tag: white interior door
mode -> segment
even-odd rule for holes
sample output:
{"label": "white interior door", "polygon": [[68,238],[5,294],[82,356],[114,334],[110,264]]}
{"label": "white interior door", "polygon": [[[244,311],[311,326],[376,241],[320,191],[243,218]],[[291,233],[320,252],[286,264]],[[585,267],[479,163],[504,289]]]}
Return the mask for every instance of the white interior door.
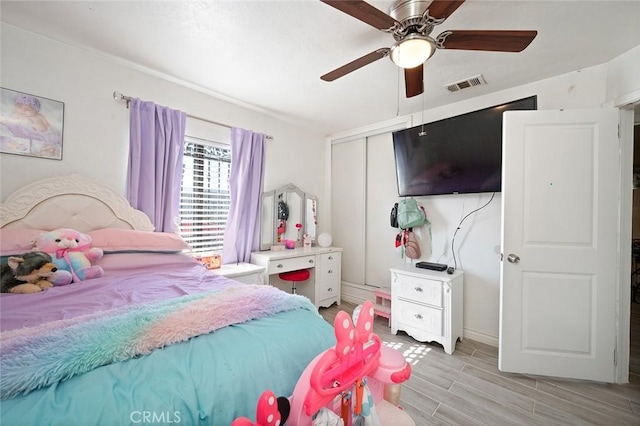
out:
{"label": "white interior door", "polygon": [[499,367],[501,371],[613,382],[615,368],[617,263],[620,170],[617,109],[505,112],[503,129],[502,238],[503,259],[501,277]]}

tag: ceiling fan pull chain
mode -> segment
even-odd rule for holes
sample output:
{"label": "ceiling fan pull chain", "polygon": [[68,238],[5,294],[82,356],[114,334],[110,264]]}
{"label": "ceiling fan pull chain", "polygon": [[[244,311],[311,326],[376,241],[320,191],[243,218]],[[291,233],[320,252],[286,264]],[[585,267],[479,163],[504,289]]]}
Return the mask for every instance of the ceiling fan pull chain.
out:
{"label": "ceiling fan pull chain", "polygon": [[426,134],[426,132],[424,130],[424,126],[425,122],[424,120],[425,100],[425,95],[426,91],[423,90],[422,97],[422,105],[421,120],[422,122],[421,131],[419,134],[419,136],[425,136]]}
{"label": "ceiling fan pull chain", "polygon": [[397,90],[397,103],[396,116],[400,116],[400,95],[401,91],[400,86],[401,86],[400,79],[401,70],[398,66],[397,73],[397,86],[396,84]]}

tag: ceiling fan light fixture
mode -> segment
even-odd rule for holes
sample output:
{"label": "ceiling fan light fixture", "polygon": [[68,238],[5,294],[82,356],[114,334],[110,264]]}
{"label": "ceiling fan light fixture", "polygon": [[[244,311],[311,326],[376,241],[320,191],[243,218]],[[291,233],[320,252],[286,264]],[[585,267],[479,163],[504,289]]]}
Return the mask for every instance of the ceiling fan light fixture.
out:
{"label": "ceiling fan light fixture", "polygon": [[435,43],[433,39],[429,37],[414,33],[395,43],[391,49],[390,56],[391,60],[398,66],[405,69],[409,69],[414,68],[422,64],[434,54],[435,50]]}

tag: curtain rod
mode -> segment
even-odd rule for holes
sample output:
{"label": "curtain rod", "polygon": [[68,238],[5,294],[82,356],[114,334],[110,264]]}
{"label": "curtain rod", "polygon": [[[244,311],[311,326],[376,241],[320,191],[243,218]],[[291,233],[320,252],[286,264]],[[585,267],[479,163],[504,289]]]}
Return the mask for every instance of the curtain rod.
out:
{"label": "curtain rod", "polygon": [[[186,116],[190,118],[220,126],[231,129],[233,126],[207,119],[191,115],[186,113]],[[123,100],[127,102],[127,108],[129,105],[129,103],[133,98],[116,91],[114,91],[113,96],[114,100],[118,101]],[[273,140],[273,136],[269,135],[265,135],[265,139],[269,140]]]}

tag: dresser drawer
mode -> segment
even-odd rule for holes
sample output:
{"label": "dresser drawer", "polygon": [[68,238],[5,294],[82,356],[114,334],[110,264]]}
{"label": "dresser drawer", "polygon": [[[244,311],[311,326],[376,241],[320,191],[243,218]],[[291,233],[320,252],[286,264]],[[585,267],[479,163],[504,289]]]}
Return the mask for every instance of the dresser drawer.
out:
{"label": "dresser drawer", "polygon": [[321,264],[322,263],[323,264],[336,266],[340,264],[340,255],[339,251],[334,253],[329,253],[323,254],[319,256]]}
{"label": "dresser drawer", "polygon": [[393,314],[391,315],[400,315],[397,320],[400,324],[419,329],[423,332],[430,333],[440,336],[443,334],[443,309],[432,308],[400,300],[401,301],[396,302],[398,305],[398,310],[394,305]]}
{"label": "dresser drawer", "polygon": [[283,259],[278,259],[270,260],[268,264],[268,274],[271,275],[291,271],[310,268],[315,267],[315,256],[311,255],[312,256],[305,256]]}
{"label": "dresser drawer", "polygon": [[408,275],[404,275],[398,274],[396,280],[395,287],[397,297],[431,305],[442,307],[442,282],[423,278],[419,278]]}
{"label": "dresser drawer", "polygon": [[324,254],[320,256],[319,274],[318,278],[320,281],[337,279],[340,271],[340,253],[330,253],[328,254]]}
{"label": "dresser drawer", "polygon": [[316,282],[316,297],[320,300],[332,297],[337,297],[340,290],[340,286],[338,280],[332,280],[328,281],[324,281]]}

